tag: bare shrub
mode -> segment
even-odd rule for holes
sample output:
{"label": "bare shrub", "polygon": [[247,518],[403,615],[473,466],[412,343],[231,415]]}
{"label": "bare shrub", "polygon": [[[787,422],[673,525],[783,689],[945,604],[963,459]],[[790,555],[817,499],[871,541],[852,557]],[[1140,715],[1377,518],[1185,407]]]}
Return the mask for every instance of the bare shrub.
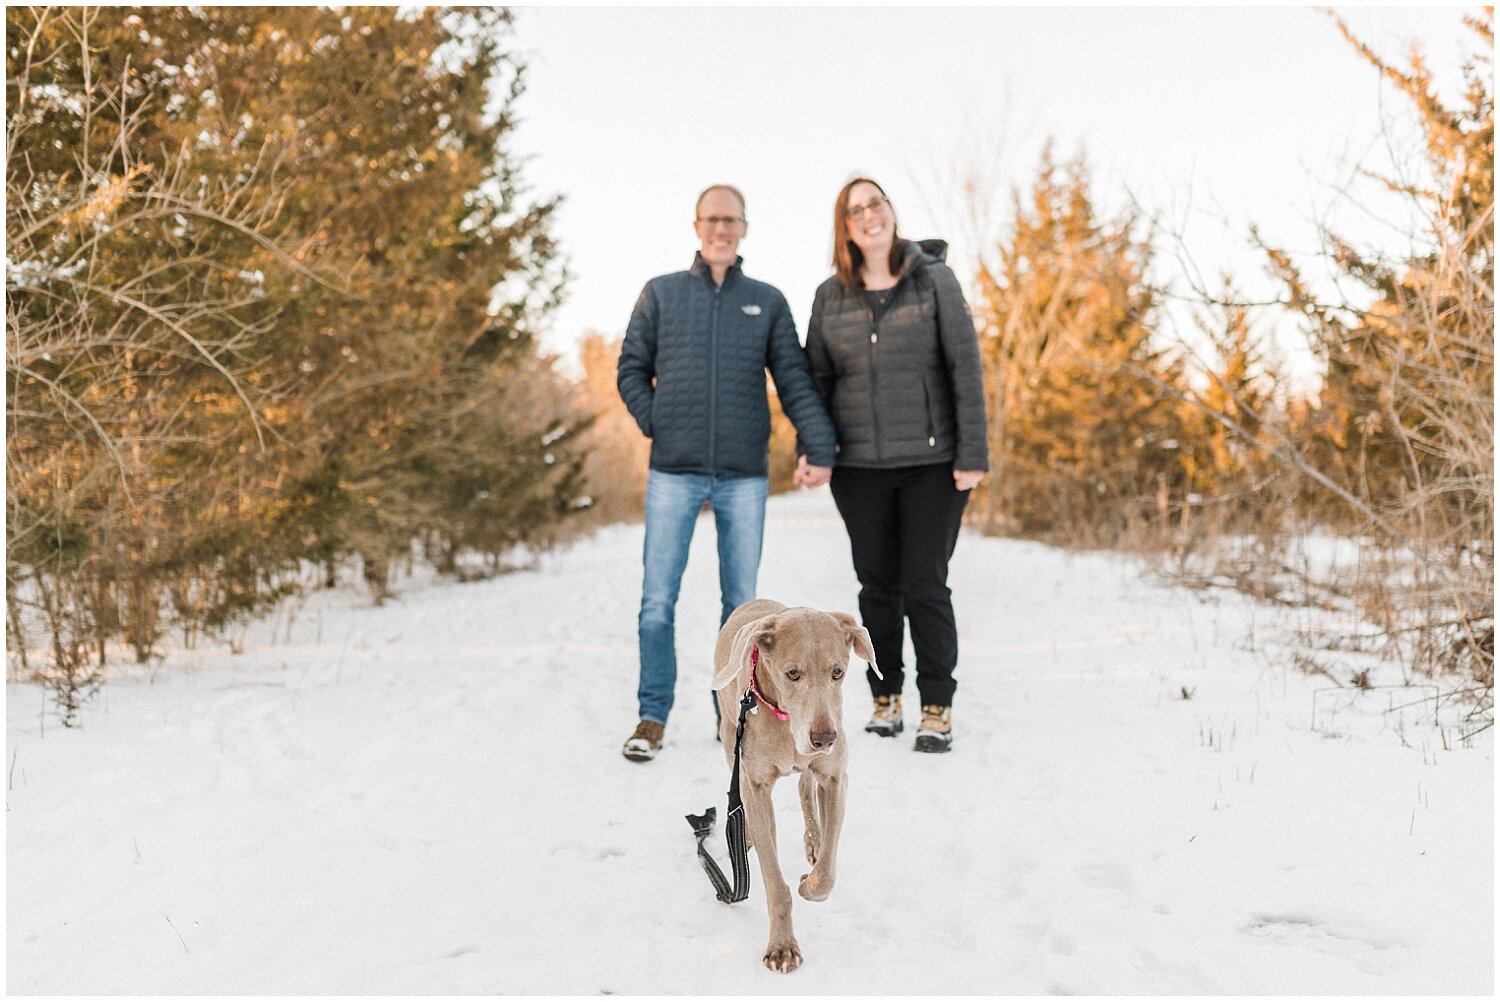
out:
{"label": "bare shrub", "polygon": [[[1355,242],[1326,221],[1321,227],[1323,261],[1342,280],[1326,295],[1306,275],[1306,264],[1257,231],[1254,235],[1283,291],[1276,305],[1296,316],[1322,366],[1322,383],[1314,398],[1256,400],[1206,367],[1208,390],[1162,386],[1292,475],[1295,488],[1281,520],[1253,528],[1267,553],[1285,554],[1292,524],[1317,524],[1344,536],[1364,539],[1365,555],[1340,587],[1362,614],[1384,632],[1390,654],[1421,673],[1460,672],[1486,687],[1493,681],[1493,333],[1493,99],[1483,51],[1463,69],[1467,85],[1461,104],[1447,108],[1437,98],[1433,76],[1418,52],[1403,69],[1376,55],[1335,18],[1346,40],[1408,101],[1424,153],[1423,163],[1397,163],[1394,175],[1362,170],[1372,201],[1385,198],[1412,227],[1384,245]],[[1227,286],[1221,290],[1196,289],[1200,301],[1221,310],[1265,310],[1237,299]],[[1488,49],[1492,43],[1492,12],[1467,22]],[[1349,567],[1322,571],[1329,580],[1349,575]]]}

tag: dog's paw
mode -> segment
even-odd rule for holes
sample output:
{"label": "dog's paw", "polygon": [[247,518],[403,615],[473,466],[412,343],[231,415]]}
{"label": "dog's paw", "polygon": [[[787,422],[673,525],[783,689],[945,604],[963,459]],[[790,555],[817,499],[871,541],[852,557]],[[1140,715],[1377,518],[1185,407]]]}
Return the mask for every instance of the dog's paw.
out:
{"label": "dog's paw", "polygon": [[806,857],[810,866],[816,865],[821,845],[821,839],[819,834],[813,827],[808,827],[804,834],[804,844]]}
{"label": "dog's paw", "polygon": [[793,938],[778,944],[773,942],[769,947],[764,957],[764,964],[769,970],[784,973],[791,972],[800,966],[803,960],[797,941]]}
{"label": "dog's paw", "polygon": [[815,870],[812,872],[804,875],[799,879],[798,892],[804,899],[811,901],[822,901],[827,899],[833,888],[834,882],[831,877],[826,877]]}

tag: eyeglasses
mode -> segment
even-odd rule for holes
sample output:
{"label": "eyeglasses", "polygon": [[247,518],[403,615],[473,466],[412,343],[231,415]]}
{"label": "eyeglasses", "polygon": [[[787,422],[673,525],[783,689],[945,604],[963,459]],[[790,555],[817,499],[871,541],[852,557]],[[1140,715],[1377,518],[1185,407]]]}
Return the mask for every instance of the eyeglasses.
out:
{"label": "eyeglasses", "polygon": [[858,220],[867,212],[876,212],[888,206],[890,202],[887,198],[877,195],[866,204],[854,204],[847,207],[845,211],[848,218]]}
{"label": "eyeglasses", "polygon": [[708,217],[698,217],[697,221],[704,224],[708,228],[719,226],[731,229],[736,229],[745,224],[745,218],[734,216],[710,216]]}

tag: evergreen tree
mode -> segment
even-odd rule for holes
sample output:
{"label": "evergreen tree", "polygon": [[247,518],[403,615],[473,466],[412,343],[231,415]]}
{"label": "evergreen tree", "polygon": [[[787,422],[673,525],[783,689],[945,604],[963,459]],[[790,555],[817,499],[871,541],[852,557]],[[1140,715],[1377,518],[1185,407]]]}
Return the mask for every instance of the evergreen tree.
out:
{"label": "evergreen tree", "polygon": [[1026,204],[1017,196],[1015,229],[1008,243],[1000,248],[997,269],[982,272],[981,330],[990,384],[992,452],[998,460],[986,500],[991,520],[1026,532],[1064,536],[1075,542],[1109,542],[1152,515],[1163,475],[1176,485],[1182,474],[1177,452],[1181,434],[1172,402],[1143,372],[1170,382],[1180,378],[1179,366],[1152,343],[1150,321],[1156,300],[1146,276],[1150,260],[1149,244],[1136,236],[1137,222],[1130,214],[1114,220],[1098,219],[1090,192],[1087,165],[1082,155],[1064,167],[1055,162],[1048,146]]}
{"label": "evergreen tree", "polygon": [[556,302],[565,278],[550,231],[556,201],[530,196],[510,141],[523,82],[505,11],[280,8],[7,9],[9,142],[7,148],[9,463],[10,628],[18,640],[41,626],[54,637],[53,662],[86,643],[99,654],[120,629],[144,657],[171,620],[190,631],[219,626],[281,593],[305,556],[331,567],[348,552],[364,553],[373,586],[385,588],[384,565],[420,536],[446,554],[470,546],[496,561],[515,546],[546,546],[581,490],[571,386],[538,353],[533,334]]}

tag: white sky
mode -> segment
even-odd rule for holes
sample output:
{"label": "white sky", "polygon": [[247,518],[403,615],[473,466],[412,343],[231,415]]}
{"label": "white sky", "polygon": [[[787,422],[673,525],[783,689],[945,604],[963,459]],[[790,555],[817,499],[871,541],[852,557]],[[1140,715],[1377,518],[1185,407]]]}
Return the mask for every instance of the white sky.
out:
{"label": "white sky", "polygon": [[[746,192],[751,227],[741,248],[747,273],[782,288],[803,333],[814,288],[829,274],[832,201],[844,180],[859,172],[878,179],[894,199],[903,236],[947,238],[961,278],[973,273],[974,241],[958,206],[955,164],[980,156],[1001,228],[1010,220],[1010,189],[1030,186],[1045,138],[1054,137],[1061,160],[1087,149],[1100,201],[1122,206],[1129,190],[1149,208],[1186,221],[1192,255],[1211,274],[1226,266],[1257,282],[1261,259],[1244,248],[1250,222],[1300,248],[1314,245],[1310,220],[1354,161],[1379,154],[1381,117],[1403,109],[1345,41],[1329,18],[1312,8],[526,8],[517,10],[517,36],[530,66],[518,140],[531,159],[525,175],[537,192],[566,195],[556,231],[576,275],[549,342],[564,352],[587,328],[621,334],[640,288],[652,276],[688,267],[697,242],[691,227],[695,195],[711,181],[735,183]],[[1441,80],[1452,83],[1473,36],[1459,22],[1465,8],[1343,8],[1355,32],[1389,58],[1400,56],[1408,39],[1420,42]]]}

